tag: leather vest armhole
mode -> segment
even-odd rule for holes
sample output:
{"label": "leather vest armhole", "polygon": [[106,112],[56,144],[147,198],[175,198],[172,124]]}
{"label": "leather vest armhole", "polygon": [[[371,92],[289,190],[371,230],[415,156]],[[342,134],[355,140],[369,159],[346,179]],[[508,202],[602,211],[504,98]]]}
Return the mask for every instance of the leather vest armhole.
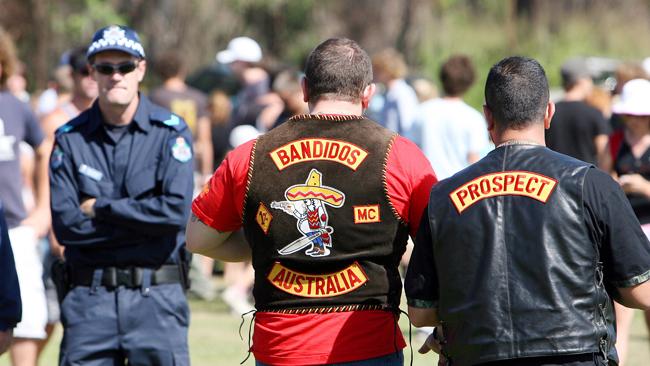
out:
{"label": "leather vest armhole", "polygon": [[382,170],[382,179],[384,191],[388,204],[393,214],[397,219],[401,225],[407,225],[407,224],[403,217],[402,217],[394,206],[390,198],[388,187],[386,174],[388,161],[389,156],[393,148],[396,139],[398,135],[394,132],[390,138],[390,141],[386,150],[386,154],[384,158]]}
{"label": "leather vest armhole", "polygon": [[255,160],[256,151],[256,147],[259,140],[259,138],[256,138],[251,149],[249,165],[246,180],[246,185],[245,189],[244,198],[242,202],[242,226],[245,220],[246,214],[246,209],[249,192],[250,187],[252,178]]}

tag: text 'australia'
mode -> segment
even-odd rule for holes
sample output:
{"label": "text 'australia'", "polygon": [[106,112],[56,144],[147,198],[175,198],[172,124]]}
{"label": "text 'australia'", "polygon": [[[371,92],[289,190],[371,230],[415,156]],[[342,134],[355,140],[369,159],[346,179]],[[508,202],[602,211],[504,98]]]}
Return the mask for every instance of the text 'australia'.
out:
{"label": "text 'australia'", "polygon": [[365,273],[359,264],[356,262],[346,268],[340,271],[328,274],[307,274],[294,271],[284,266],[279,263],[275,263],[267,277],[267,278],[274,286],[283,291],[297,296],[319,298],[332,297],[344,294],[354,290],[362,286],[368,279]]}

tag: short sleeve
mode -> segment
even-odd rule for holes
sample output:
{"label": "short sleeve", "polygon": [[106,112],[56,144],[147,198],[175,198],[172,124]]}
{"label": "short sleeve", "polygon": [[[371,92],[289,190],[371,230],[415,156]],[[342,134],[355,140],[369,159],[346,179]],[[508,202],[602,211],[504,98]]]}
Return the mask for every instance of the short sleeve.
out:
{"label": "short sleeve", "polygon": [[432,187],[437,181],[436,177],[429,161],[415,144],[403,137],[398,136],[395,140],[387,161],[386,176],[387,187],[390,200],[397,212],[409,226],[409,231],[412,236],[416,235],[420,219],[428,202],[430,192]]}
{"label": "short sleeve", "polygon": [[408,305],[413,307],[424,308],[433,308],[437,307],[438,295],[438,281],[437,272],[434,259],[432,234],[428,216],[426,213],[422,216],[416,237],[414,249],[411,256],[404,284],[405,291]]}
{"label": "short sleeve", "polygon": [[610,135],[612,131],[611,128],[610,124],[598,110],[594,110],[594,116],[596,132],[594,137],[600,135]]}
{"label": "short sleeve", "polygon": [[34,148],[37,148],[42,142],[44,138],[44,135],[39,123],[34,114],[26,103],[24,106],[25,130],[25,135],[24,139],[28,144]]}
{"label": "short sleeve", "polygon": [[619,185],[607,174],[597,169],[593,168],[586,174],[584,188],[584,205],[587,221],[587,225],[591,227],[595,236],[600,242],[600,253],[604,271],[605,281],[617,288],[629,287],[637,285],[650,279],[650,243],[641,228],[639,222]]}
{"label": "short sleeve", "polygon": [[240,146],[229,153],[201,192],[194,200],[192,204],[192,212],[205,224],[221,232],[231,232],[241,228],[243,220],[243,203],[246,191],[247,177],[252,149],[254,140]]}

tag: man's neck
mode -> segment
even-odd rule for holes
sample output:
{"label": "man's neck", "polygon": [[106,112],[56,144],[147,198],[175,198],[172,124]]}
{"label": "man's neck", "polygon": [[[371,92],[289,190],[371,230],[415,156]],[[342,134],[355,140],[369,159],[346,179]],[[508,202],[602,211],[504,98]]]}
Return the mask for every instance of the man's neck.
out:
{"label": "man's neck", "polygon": [[564,101],[582,101],[584,100],[586,96],[584,91],[579,88],[574,88],[566,92],[563,98]]}
{"label": "man's neck", "polygon": [[101,112],[105,122],[109,124],[117,126],[130,124],[133,119],[138,107],[139,103],[139,95],[133,99],[131,103],[125,106],[119,105],[102,105],[101,99],[99,104]]}
{"label": "man's neck", "polygon": [[499,134],[493,137],[493,141],[496,146],[506,143],[514,141],[525,143],[535,144],[540,145],[545,145],[545,137],[543,128],[540,128],[540,126],[533,126],[520,130],[506,130]]}
{"label": "man's neck", "polygon": [[173,91],[181,92],[186,90],[187,86],[183,79],[180,77],[174,77],[167,79],[164,83],[164,88]]}
{"label": "man's neck", "polygon": [[313,105],[310,103],[309,107],[311,114],[328,114],[351,115],[362,115],[363,109],[360,103],[355,103],[337,100],[320,100]]}

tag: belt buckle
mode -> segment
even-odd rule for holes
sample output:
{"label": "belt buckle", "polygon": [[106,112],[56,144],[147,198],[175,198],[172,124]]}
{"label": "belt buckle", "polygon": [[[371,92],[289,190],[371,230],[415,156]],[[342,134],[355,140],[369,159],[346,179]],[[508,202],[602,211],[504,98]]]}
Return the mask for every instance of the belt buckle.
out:
{"label": "belt buckle", "polygon": [[119,286],[132,287],[132,277],[131,270],[128,268],[116,268],[116,285]]}

